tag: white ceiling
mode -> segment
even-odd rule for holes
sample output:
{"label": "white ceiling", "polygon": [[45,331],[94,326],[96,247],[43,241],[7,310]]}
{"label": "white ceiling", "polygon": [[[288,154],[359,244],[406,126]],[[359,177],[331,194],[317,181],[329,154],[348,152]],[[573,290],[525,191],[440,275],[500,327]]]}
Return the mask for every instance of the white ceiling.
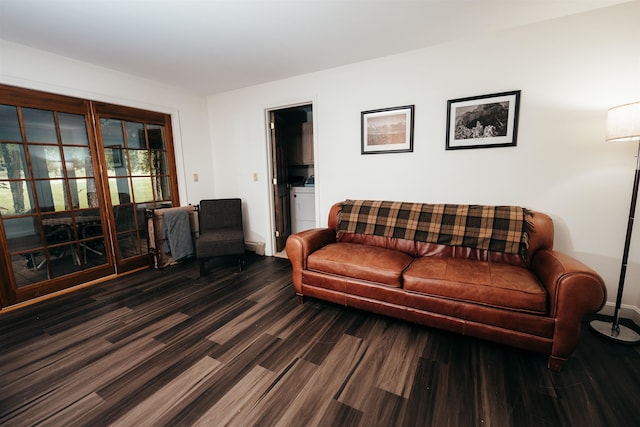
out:
{"label": "white ceiling", "polygon": [[451,40],[523,25],[622,3],[630,0],[430,0],[415,1],[395,0],[292,0],[288,1],[256,0],[0,0],[0,38],[101,66],[206,94],[220,92],[421,48]]}

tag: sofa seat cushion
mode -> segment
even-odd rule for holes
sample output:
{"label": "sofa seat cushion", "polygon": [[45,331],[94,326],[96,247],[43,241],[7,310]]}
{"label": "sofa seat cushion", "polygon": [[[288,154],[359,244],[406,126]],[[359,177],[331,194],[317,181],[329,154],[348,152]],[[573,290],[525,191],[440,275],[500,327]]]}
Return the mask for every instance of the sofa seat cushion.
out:
{"label": "sofa seat cushion", "polygon": [[402,252],[383,248],[351,243],[332,243],[310,254],[307,259],[307,269],[325,273],[349,277],[396,287],[402,287],[402,273],[413,260],[412,257]]}
{"label": "sofa seat cushion", "polygon": [[403,275],[404,289],[411,292],[470,302],[517,311],[541,314],[547,314],[547,294],[543,286],[532,272],[525,268],[506,264],[456,258],[424,257],[415,259]]}

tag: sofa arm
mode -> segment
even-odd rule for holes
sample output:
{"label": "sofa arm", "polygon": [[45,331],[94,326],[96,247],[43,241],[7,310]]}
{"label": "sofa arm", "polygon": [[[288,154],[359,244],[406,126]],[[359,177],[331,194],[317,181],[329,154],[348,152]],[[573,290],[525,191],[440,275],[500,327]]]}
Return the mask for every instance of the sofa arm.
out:
{"label": "sofa arm", "polygon": [[569,255],[553,250],[545,249],[537,252],[531,262],[531,267],[547,290],[549,297],[549,316],[554,317],[569,315],[582,318],[586,314],[595,312],[601,309],[606,301],[606,287],[601,276],[589,267]]}
{"label": "sofa arm", "polygon": [[307,257],[315,251],[331,243],[336,243],[336,233],[334,229],[328,228],[318,228],[304,231],[290,235],[287,240],[286,245],[287,256],[291,262],[293,283],[298,296],[302,296],[302,271],[307,267]]}
{"label": "sofa arm", "polygon": [[577,346],[579,341],[581,321],[584,315],[598,311],[603,307],[606,301],[606,287],[603,280],[599,274],[578,260],[561,252],[545,249],[537,252],[532,259],[531,268],[538,277],[547,290],[549,299],[549,316],[555,320],[553,344],[550,363],[560,363],[568,358]]}

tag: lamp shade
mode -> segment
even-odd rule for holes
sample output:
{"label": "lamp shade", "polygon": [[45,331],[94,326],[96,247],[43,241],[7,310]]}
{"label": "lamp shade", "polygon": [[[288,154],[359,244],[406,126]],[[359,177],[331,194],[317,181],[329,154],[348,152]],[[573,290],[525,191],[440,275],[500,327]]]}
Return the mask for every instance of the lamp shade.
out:
{"label": "lamp shade", "polygon": [[640,102],[638,102],[614,107],[608,110],[607,119],[607,141],[615,142],[632,140],[640,137]]}

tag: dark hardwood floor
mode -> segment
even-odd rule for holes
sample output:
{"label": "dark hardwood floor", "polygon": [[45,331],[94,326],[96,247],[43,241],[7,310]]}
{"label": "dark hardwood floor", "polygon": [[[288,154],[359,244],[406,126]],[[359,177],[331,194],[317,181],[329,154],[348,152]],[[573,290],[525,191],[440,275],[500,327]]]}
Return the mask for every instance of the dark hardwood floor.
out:
{"label": "dark hardwood floor", "polygon": [[584,323],[580,347],[559,374],[546,369],[547,357],[314,300],[298,305],[291,282],[289,261],[248,255],[247,268],[239,274],[234,260],[217,261],[206,278],[199,278],[197,262],[170,267],[162,271],[146,270],[15,310],[0,314],[0,424],[15,426],[46,425],[101,425],[376,426],[640,426],[640,349],[612,343],[594,335]]}

